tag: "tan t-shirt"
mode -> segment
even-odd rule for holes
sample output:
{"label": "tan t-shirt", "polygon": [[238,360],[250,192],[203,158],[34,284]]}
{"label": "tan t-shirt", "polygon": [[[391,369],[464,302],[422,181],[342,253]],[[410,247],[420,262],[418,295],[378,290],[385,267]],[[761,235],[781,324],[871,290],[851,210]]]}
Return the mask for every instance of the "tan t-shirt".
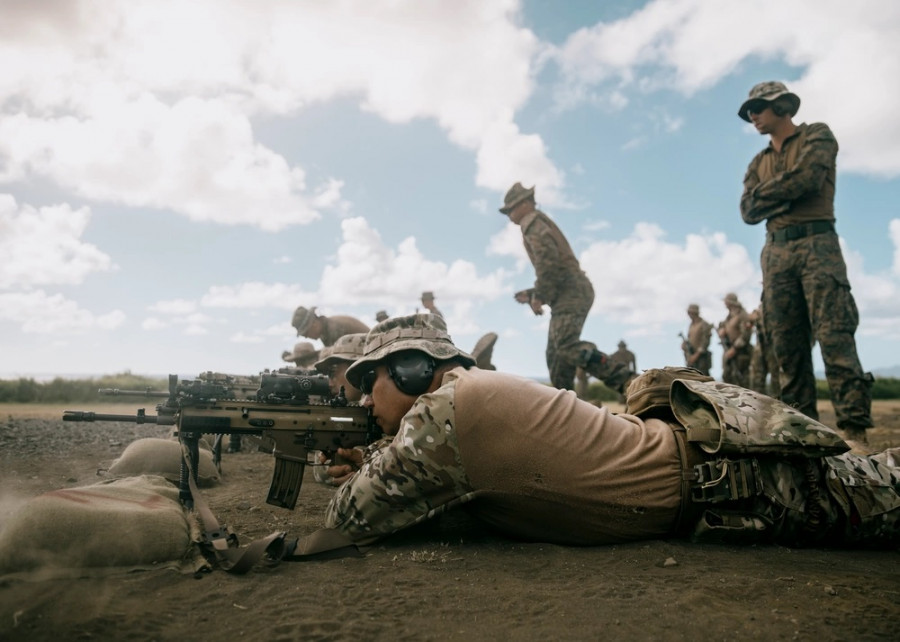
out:
{"label": "tan t-shirt", "polygon": [[616,414],[578,400],[573,392],[560,390],[521,377],[493,371],[457,368],[445,375],[442,386],[434,393],[422,395],[403,419],[397,436],[365,462],[361,470],[338,490],[328,509],[326,523],[342,530],[356,541],[370,542],[462,504],[478,518],[514,537],[566,544],[604,544],[666,535],[673,531],[681,502],[681,467],[673,431],[664,421]]}

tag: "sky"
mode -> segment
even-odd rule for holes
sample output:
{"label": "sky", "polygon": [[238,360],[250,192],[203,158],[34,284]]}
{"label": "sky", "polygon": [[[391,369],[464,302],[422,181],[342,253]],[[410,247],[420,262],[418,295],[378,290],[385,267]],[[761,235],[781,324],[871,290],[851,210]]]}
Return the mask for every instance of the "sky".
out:
{"label": "sky", "polygon": [[[736,115],[753,84],[779,79],[803,99],[795,122],[826,122],[839,142],[836,206],[837,226],[861,320],[856,339],[863,368],[877,372],[900,365],[900,26],[900,4],[891,0],[653,0],[649,1],[525,0],[191,0],[0,0],[0,378],[132,374],[194,376],[207,370],[246,375],[284,366],[280,355],[300,340],[289,322],[297,305],[373,322],[378,309],[395,316],[420,311],[420,292],[433,290],[455,343],[468,351],[486,331],[499,334],[493,357],[499,370],[546,378],[544,352],[549,318],[513,301],[513,293],[534,283],[518,229],[497,211],[510,185],[536,186],[537,203],[561,226],[597,293],[582,336],[609,353],[624,339],[642,369],[683,363],[678,335],[687,329],[686,306],[695,301],[712,324],[725,318],[724,294],[734,291],[750,311],[760,299],[763,227],[742,223],[738,204],[747,163],[768,141]],[[714,375],[721,372],[721,347],[713,343]]]}

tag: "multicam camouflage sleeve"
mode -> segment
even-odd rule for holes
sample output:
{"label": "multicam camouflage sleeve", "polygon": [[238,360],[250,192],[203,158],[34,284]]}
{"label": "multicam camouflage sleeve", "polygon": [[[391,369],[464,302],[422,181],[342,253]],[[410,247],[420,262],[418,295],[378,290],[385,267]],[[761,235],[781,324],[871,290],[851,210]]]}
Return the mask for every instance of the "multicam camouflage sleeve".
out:
{"label": "multicam camouflage sleeve", "polygon": [[341,530],[357,543],[366,544],[440,514],[473,498],[474,494],[461,464],[456,438],[454,410],[455,378],[452,373],[445,376],[444,385],[433,393],[421,396],[403,419],[398,433],[388,445],[374,451],[358,472],[337,490],[327,510],[326,525]]}
{"label": "multicam camouflage sleeve", "polygon": [[838,149],[838,143],[827,125],[823,123],[815,123],[808,126],[796,164],[763,183],[759,181],[757,170],[760,162],[766,151],[761,152],[751,162],[744,179],[744,189],[741,201],[741,212],[743,220],[749,224],[755,224],[772,217],[789,212],[791,202],[806,194],[819,190],[830,168],[834,164]]}

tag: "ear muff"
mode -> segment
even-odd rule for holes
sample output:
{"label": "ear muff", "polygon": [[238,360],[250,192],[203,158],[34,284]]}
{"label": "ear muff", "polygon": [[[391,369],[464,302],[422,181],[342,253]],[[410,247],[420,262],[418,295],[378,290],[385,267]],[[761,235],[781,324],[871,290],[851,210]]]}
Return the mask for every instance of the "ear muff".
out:
{"label": "ear muff", "polygon": [[435,366],[433,358],[423,352],[415,351],[404,351],[391,356],[387,364],[388,372],[398,389],[406,395],[417,396],[425,392],[433,381]]}

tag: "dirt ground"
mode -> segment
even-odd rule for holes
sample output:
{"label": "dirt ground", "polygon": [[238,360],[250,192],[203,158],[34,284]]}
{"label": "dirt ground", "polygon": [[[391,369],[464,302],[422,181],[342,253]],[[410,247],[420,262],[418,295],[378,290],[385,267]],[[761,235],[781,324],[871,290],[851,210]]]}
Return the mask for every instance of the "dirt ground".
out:
{"label": "dirt ground", "polygon": [[[677,540],[656,540],[616,546],[581,548],[512,541],[486,532],[462,512],[372,547],[363,558],[283,563],[274,567],[256,567],[244,576],[217,571],[196,576],[167,570],[137,572],[108,577],[40,581],[0,580],[0,640],[499,640],[871,640],[900,639],[900,554],[888,552],[699,545]],[[95,424],[61,422],[62,407],[0,407],[0,526],[25,500],[47,491],[97,482],[97,470],[119,455],[130,440],[166,434],[164,427],[118,423]],[[271,456],[248,451],[224,456],[223,483],[203,492],[215,514],[239,534],[243,543],[277,530],[300,536],[321,527],[331,489],[315,482],[308,469],[296,510],[288,511],[265,504],[272,464]],[[900,400],[875,403],[876,428],[869,439],[876,448],[900,445]],[[132,412],[136,404],[89,408],[103,412]],[[825,424],[834,418],[829,404],[820,406]]]}

